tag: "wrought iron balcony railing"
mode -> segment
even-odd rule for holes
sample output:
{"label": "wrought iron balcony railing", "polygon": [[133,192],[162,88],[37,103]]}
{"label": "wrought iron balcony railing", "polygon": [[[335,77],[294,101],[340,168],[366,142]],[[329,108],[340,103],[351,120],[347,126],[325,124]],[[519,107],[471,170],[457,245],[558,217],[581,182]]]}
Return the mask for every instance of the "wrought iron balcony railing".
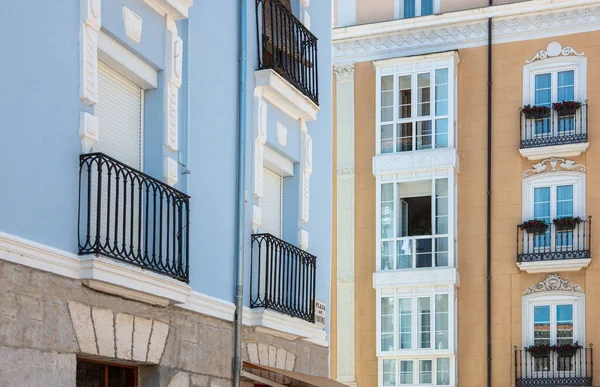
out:
{"label": "wrought iron balcony railing", "polygon": [[270,309],[315,323],[315,294],[316,272],[316,256],[310,254],[299,248],[269,234],[254,234],[251,238],[251,281],[250,300],[252,308],[263,308]]}
{"label": "wrought iron balcony railing", "polygon": [[547,356],[533,356],[525,350],[515,348],[514,360],[516,387],[535,386],[592,386],[593,378],[593,362],[592,349],[590,344],[590,348],[582,348],[578,350],[571,356],[560,355],[555,352],[549,352]]}
{"label": "wrought iron balcony railing", "polygon": [[92,153],[80,155],[78,229],[79,255],[90,254],[105,256],[150,270],[189,283],[189,201],[190,197],[160,181],[122,163],[102,153]]}
{"label": "wrought iron balcony railing", "polygon": [[550,109],[549,113],[545,114],[530,115],[522,111],[521,112],[520,126],[521,130],[521,149],[569,144],[584,143],[588,141],[588,105],[584,104],[579,108],[571,111]]}
{"label": "wrought iron balcony railing", "polygon": [[256,0],[257,36],[259,58],[259,69],[273,69],[314,102],[318,105],[318,72],[317,39],[292,13],[280,0]]}
{"label": "wrought iron balcony railing", "polygon": [[562,230],[553,224],[550,225],[547,232],[543,233],[528,232],[526,229],[522,229],[520,224],[517,227],[517,262],[521,263],[526,262],[534,262],[560,260],[578,259],[591,258],[591,224],[592,220],[590,216],[588,219],[576,225],[573,229]]}

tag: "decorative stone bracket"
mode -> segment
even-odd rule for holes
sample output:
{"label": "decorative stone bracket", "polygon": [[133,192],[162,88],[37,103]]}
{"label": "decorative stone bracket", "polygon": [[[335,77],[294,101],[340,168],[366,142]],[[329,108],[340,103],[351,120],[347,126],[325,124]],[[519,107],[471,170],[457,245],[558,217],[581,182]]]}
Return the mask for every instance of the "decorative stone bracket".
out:
{"label": "decorative stone bracket", "polygon": [[568,46],[564,47],[559,43],[555,41],[550,42],[545,50],[541,50],[536,53],[533,58],[525,61],[528,64],[533,62],[537,60],[541,60],[553,57],[562,56],[568,56],[572,55],[579,56],[583,56],[585,53],[579,53],[572,48]]}
{"label": "decorative stone bracket", "polygon": [[170,327],[164,323],[157,321],[120,313],[114,314],[112,310],[88,306],[81,303],[70,301],[68,305],[71,319],[81,353],[133,361],[155,364],[159,363],[163,354]]}

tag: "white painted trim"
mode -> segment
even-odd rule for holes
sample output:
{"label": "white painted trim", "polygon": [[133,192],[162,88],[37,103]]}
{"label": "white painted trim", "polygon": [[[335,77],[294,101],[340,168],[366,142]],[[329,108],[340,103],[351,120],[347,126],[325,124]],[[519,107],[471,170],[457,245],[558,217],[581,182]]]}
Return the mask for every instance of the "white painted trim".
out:
{"label": "white painted trim", "polygon": [[185,303],[191,290],[189,285],[169,277],[109,258],[88,255],[80,258],[80,279],[84,280],[87,285],[98,290],[105,291],[127,298],[162,305]]}
{"label": "white painted trim", "polygon": [[552,157],[560,157],[564,158],[571,157],[575,157],[587,151],[589,147],[589,142],[581,143],[561,145],[527,148],[519,150],[522,157],[532,160],[540,160]]}
{"label": "white painted trim", "polygon": [[[233,303],[191,290],[189,285],[171,278],[105,257],[84,256],[80,257],[74,254],[0,231],[0,260],[6,261],[74,279],[83,280],[87,286],[101,291],[131,299],[158,305],[174,304],[181,308],[221,319],[230,322],[234,320],[235,307]],[[252,309],[244,307],[244,325],[268,328],[271,334],[283,334],[302,338],[321,346],[328,347],[326,332],[316,324],[268,310],[260,309]]]}
{"label": "white painted trim", "polygon": [[149,6],[162,16],[168,15],[174,19],[183,19],[188,17],[188,11],[191,6],[193,6],[193,0],[142,0]]}
{"label": "white painted trim", "polygon": [[269,101],[286,114],[295,120],[303,119],[306,121],[314,121],[320,109],[316,104],[296,88],[274,71],[270,69],[255,71],[256,86],[254,95],[259,98],[261,97]]}
{"label": "white painted trim", "polygon": [[139,44],[141,42],[143,22],[142,18],[126,6],[122,6],[123,21],[125,33],[126,37],[132,41]]}
{"label": "white painted trim", "polygon": [[98,58],[140,87],[145,90],[156,88],[158,85],[158,71],[137,56],[125,47],[116,41],[105,33],[100,31],[98,37]]}
{"label": "white painted trim", "polygon": [[[527,177],[522,180],[522,221],[533,219],[534,213],[534,188],[539,187],[566,185],[573,185],[573,210],[574,216],[586,217],[586,174],[581,172],[558,171],[542,173]],[[551,209],[551,217],[553,216]]]}
{"label": "white painted trim", "polygon": [[522,297],[522,345],[525,347],[533,344],[533,306],[538,305],[554,305],[560,302],[568,302],[574,305],[573,315],[574,333],[574,341],[579,341],[580,344],[585,345],[585,312],[586,306],[584,293],[561,291],[548,291],[530,294]]}
{"label": "white painted trim", "polygon": [[407,269],[392,271],[381,271],[373,273],[373,288],[409,286],[428,285],[444,285],[451,284],[457,287],[460,287],[460,275],[456,268],[450,267],[445,268],[429,268]]}
{"label": "white painted trim", "polygon": [[424,171],[430,171],[444,169],[452,169],[458,172],[459,162],[459,158],[456,150],[451,148],[439,148],[441,149],[406,152],[400,152],[375,156],[373,158],[373,175],[378,175]]}
{"label": "white painted trim", "polygon": [[[452,50],[450,51],[433,53],[429,54],[411,56],[394,58],[389,59],[375,60],[371,61],[375,67],[382,67],[402,65],[432,61],[436,61],[445,60],[453,61],[455,65],[458,65],[461,61],[460,55],[458,50]],[[434,68],[439,68],[443,67],[440,64],[436,63]],[[417,70],[415,72],[423,72]]]}
{"label": "white painted trim", "polygon": [[572,271],[579,271],[588,267],[592,260],[588,258],[586,259],[580,259],[558,260],[548,261],[516,263],[519,270],[529,273],[550,273]]}
{"label": "white painted trim", "polygon": [[[397,361],[413,361],[413,381],[419,379],[419,360],[432,360],[432,381],[437,379],[437,358],[449,358],[450,362],[449,366],[450,382],[448,385],[443,385],[446,387],[456,387],[458,379],[457,370],[457,354],[438,354],[436,351],[435,355],[431,353],[427,354],[404,356],[392,356],[394,357],[382,356],[378,356],[378,387],[389,387],[383,385],[383,360],[397,360],[395,371],[396,375],[396,387],[414,387],[423,386],[425,385],[420,383],[412,384],[400,384],[399,382],[400,366]],[[433,384],[426,384],[425,386],[435,386]]]}
{"label": "white painted trim", "polygon": [[323,329],[318,328],[315,324],[296,318],[266,309],[251,309],[244,306],[243,319],[243,325],[261,327],[268,329],[271,334],[279,335],[283,334],[284,338],[300,337],[319,346],[328,347],[327,334]]}
{"label": "white painted trim", "polygon": [[[523,104],[535,104],[535,75],[540,74],[570,70],[574,70],[574,99],[583,103],[587,97],[587,57],[580,56],[576,57],[572,56],[563,56],[540,60],[527,64],[523,68]],[[558,102],[556,91],[557,86],[554,79],[552,81],[552,102]]]}
{"label": "white painted trim", "polygon": [[335,29],[333,33],[334,63],[344,63],[422,54],[430,52],[445,51],[450,47],[457,49],[487,45],[487,17],[494,17],[494,44],[552,37],[599,30],[600,26],[600,9],[594,0],[533,0],[515,3],[402,20]]}
{"label": "white painted trim", "polygon": [[287,158],[268,146],[265,146],[264,149],[263,162],[265,167],[267,167],[272,170],[284,177],[294,176],[294,162]]}

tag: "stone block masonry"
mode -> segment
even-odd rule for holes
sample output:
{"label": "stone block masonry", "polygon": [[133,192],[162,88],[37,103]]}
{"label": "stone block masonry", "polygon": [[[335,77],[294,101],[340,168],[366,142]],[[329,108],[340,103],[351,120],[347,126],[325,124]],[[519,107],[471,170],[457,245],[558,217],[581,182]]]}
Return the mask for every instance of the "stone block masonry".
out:
{"label": "stone block masonry", "polygon": [[[233,349],[233,323],[185,310],[174,306],[162,307],[124,299],[95,291],[82,285],[81,281],[67,278],[0,260],[0,386],[47,387],[75,387],[77,357],[109,362],[139,365],[139,383],[145,387],[231,387],[231,365]],[[302,340],[292,340],[274,335],[263,329],[244,327],[243,360],[316,375],[328,376],[328,349]]]}

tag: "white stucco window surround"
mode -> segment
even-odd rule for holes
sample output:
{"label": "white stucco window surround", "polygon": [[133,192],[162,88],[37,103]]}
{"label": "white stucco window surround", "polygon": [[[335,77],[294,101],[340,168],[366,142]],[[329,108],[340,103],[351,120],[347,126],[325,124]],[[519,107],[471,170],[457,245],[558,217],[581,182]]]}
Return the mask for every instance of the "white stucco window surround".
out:
{"label": "white stucco window surround", "polygon": [[456,148],[457,84],[458,65],[460,60],[457,50],[441,53],[382,60],[372,62],[376,69],[376,149],[376,158],[386,154],[407,154],[413,152],[436,151]]}
{"label": "white stucco window surround", "polygon": [[[558,42],[554,41],[549,43],[546,49],[538,51],[523,67],[523,105],[542,105],[551,107],[553,103],[565,100],[572,100],[585,104],[587,97],[587,57],[571,47],[564,47]],[[542,119],[534,122],[530,120],[521,120],[522,139],[532,140],[537,136],[554,136],[559,137],[563,135],[561,131],[570,131],[575,135],[587,134],[587,109],[581,107],[572,118],[560,118],[553,113],[545,124]],[[526,147],[519,150],[522,156],[531,160],[537,160],[553,156],[562,157],[574,157],[586,151],[589,146],[589,142],[584,140],[573,143],[553,145]]]}
{"label": "white stucco window surround", "polygon": [[[557,274],[548,274],[544,280],[532,285],[526,289],[522,298],[522,314],[523,318],[522,335],[522,347],[538,344],[561,344],[558,340],[577,342],[585,347],[585,294],[580,286],[564,279]],[[550,334],[536,334],[536,325],[542,330],[549,330]],[[560,324],[562,332],[561,336],[556,334]]]}
{"label": "white stucco window surround", "polygon": [[[584,170],[583,166],[571,163],[567,164],[565,159],[553,159],[552,164],[547,160],[537,164],[538,168],[554,165],[554,171],[536,173],[531,170],[524,174],[534,173],[524,178],[522,182],[522,221],[541,219],[547,223],[552,224],[553,219],[565,216],[579,217],[587,221],[586,206],[586,173],[566,170],[561,165]],[[516,263],[520,270],[532,273],[566,271],[576,271],[587,268],[591,261],[590,257],[570,259],[540,260]],[[584,224],[571,233],[569,245],[563,248],[567,250],[585,250],[588,242]],[[546,235],[549,240],[548,245],[540,250],[552,253],[562,250],[557,241],[563,241],[567,237],[559,236],[554,227],[550,227],[550,231]],[[535,237],[527,235],[525,240],[521,234],[519,241],[519,253],[537,253],[535,243],[546,243],[543,241],[535,242]]]}

